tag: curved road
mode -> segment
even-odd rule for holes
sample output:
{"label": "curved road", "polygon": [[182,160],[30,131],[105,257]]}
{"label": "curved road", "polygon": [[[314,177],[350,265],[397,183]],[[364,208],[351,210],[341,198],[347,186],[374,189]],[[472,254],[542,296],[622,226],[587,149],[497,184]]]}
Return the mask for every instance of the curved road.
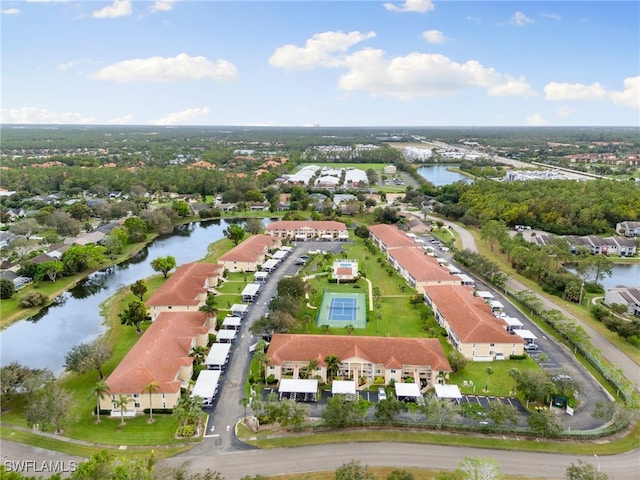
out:
{"label": "curved road", "polygon": [[[605,337],[568,311],[546,297],[547,296],[537,295],[547,310],[557,310],[568,318],[572,319],[582,326],[591,339],[592,343],[596,349],[602,351],[604,358],[612,364],[620,368],[626,378],[634,383],[638,391],[640,391],[640,366],[634,362],[631,358],[621,351]],[[440,221],[455,231],[461,239],[462,248],[477,252],[477,248],[473,236],[465,229],[454,223],[434,217],[426,217],[431,220]],[[510,276],[506,286],[515,293],[524,290],[529,290],[529,288]],[[414,215],[414,217],[422,221],[420,215]]]}

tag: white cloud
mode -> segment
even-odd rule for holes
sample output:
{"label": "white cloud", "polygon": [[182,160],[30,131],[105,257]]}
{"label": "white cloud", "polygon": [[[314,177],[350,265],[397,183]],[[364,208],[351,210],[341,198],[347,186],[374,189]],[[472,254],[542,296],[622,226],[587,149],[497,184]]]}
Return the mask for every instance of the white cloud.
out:
{"label": "white cloud", "polygon": [[514,78],[509,75],[505,75],[505,82],[489,87],[487,92],[489,96],[513,96],[524,97],[533,96],[537,94],[532,89],[529,83],[522,77]]}
{"label": "white cloud", "polygon": [[557,108],[555,112],[556,116],[561,117],[568,117],[573,116],[576,112],[576,110],[569,106],[565,105]]}
{"label": "white cloud", "polygon": [[617,105],[630,107],[636,109],[640,109],[640,76],[635,77],[629,77],[624,80],[624,90],[621,92],[611,92],[611,98],[614,104]]}
{"label": "white cloud", "polygon": [[279,67],[289,69],[307,69],[319,66],[329,67],[342,65],[344,63],[342,58],[334,55],[336,53],[344,53],[352,46],[365,40],[375,37],[375,32],[363,33],[356,31],[345,33],[338,31],[329,31],[317,34],[314,34],[306,43],[304,47],[300,47],[290,44],[277,48],[273,54],[269,59],[269,64],[275,67]]}
{"label": "white cloud", "polygon": [[532,126],[542,126],[547,125],[547,121],[539,114],[533,114],[528,116],[527,116],[525,120],[526,124]]}
{"label": "white cloud", "polygon": [[408,12],[423,13],[434,10],[434,6],[431,0],[405,0],[405,2],[399,6],[393,3],[386,3],[383,5],[386,10],[393,12],[402,12],[400,13]]}
{"label": "white cloud", "polygon": [[562,19],[562,17],[560,15],[552,13],[540,13],[539,16],[546,18],[553,19],[551,20],[561,21]]}
{"label": "white cloud", "polygon": [[430,43],[435,44],[439,44],[444,43],[446,39],[444,35],[441,31],[433,29],[435,30],[431,30],[425,31],[422,34],[423,39]]}
{"label": "white cloud", "polygon": [[110,80],[122,83],[140,81],[163,82],[171,82],[197,80],[205,78],[211,78],[221,82],[236,80],[238,76],[236,66],[223,59],[213,62],[202,56],[192,57],[182,52],[175,57],[154,57],[139,59],[125,60],[103,68],[93,74],[92,77],[101,80]]}
{"label": "white cloud", "polygon": [[135,117],[131,114],[127,114],[123,116],[111,119],[108,124],[125,125],[129,125],[133,123],[133,118]]}
{"label": "white cloud", "polygon": [[164,11],[169,11],[173,9],[176,0],[155,0],[153,4],[148,9],[153,13]]}
{"label": "white cloud", "polygon": [[62,71],[65,71],[72,68],[81,62],[77,61],[70,61],[58,65],[58,69]]}
{"label": "white cloud", "polygon": [[526,16],[523,12],[519,11],[518,11],[511,17],[510,22],[511,24],[519,26],[525,26],[525,25],[534,23],[534,21]]}
{"label": "white cloud", "polygon": [[94,119],[75,112],[68,112],[60,113],[41,108],[31,107],[23,107],[16,109],[4,109],[0,110],[0,123],[13,124],[85,124],[94,123]]}
{"label": "white cloud", "polygon": [[405,56],[386,59],[382,50],[372,49],[363,49],[348,57],[347,62],[350,70],[339,79],[339,88],[348,91],[366,91],[373,95],[388,96],[404,100],[420,97],[452,95],[469,88],[484,88],[492,95],[531,95],[531,91],[524,79],[515,79],[497,72],[492,68],[484,66],[477,61],[471,60],[464,63],[458,63],[443,55],[413,52]]}
{"label": "white cloud", "polygon": [[132,5],[131,0],[114,0],[113,4],[111,5],[95,11],[92,13],[92,17],[101,19],[106,18],[115,18],[128,16],[132,14]]}
{"label": "white cloud", "polygon": [[3,15],[15,15],[20,13],[20,10],[16,8],[10,8],[8,9],[4,9],[0,10],[0,14]]}
{"label": "white cloud", "polygon": [[190,120],[194,118],[200,117],[209,113],[210,110],[207,106],[202,108],[192,108],[186,109],[180,112],[171,113],[163,117],[156,119],[150,121],[149,124],[154,125],[179,125],[187,123]]}
{"label": "white cloud", "polygon": [[545,97],[546,100],[555,101],[578,100],[601,100],[607,98],[607,91],[597,82],[591,85],[551,82],[544,87]]}

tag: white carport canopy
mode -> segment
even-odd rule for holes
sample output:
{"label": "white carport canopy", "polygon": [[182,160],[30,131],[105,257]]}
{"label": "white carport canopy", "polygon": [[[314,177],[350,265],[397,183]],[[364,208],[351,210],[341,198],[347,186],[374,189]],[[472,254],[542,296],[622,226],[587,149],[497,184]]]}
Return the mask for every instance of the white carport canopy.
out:
{"label": "white carport canopy", "polygon": [[458,274],[462,272],[454,265],[451,265],[451,264],[447,267],[451,275],[452,274]]}
{"label": "white carport canopy", "polygon": [[261,267],[263,271],[270,271],[276,268],[278,264],[278,260],[273,259],[269,259]]}
{"label": "white carport canopy", "polygon": [[230,309],[233,314],[237,314],[241,316],[242,316],[247,312],[249,305],[241,304],[233,304]]}
{"label": "white carport canopy", "polygon": [[509,328],[514,330],[523,327],[523,323],[518,319],[513,317],[502,317],[502,321],[503,319]]}
{"label": "white carport canopy", "polygon": [[293,249],[293,247],[289,246],[284,246],[280,247],[280,250],[285,252],[290,253]]}
{"label": "white carport canopy", "polygon": [[220,367],[224,366],[227,361],[230,352],[231,344],[214,343],[211,347],[210,351],[206,358],[205,363],[209,367]]}
{"label": "white carport canopy", "polygon": [[355,381],[335,380],[332,383],[332,395],[340,394],[351,395],[356,395],[356,386]]}
{"label": "white carport canopy", "polygon": [[531,331],[524,329],[517,329],[513,332],[518,336],[519,336],[525,340],[536,340],[537,338]]}
{"label": "white carport canopy", "polygon": [[258,281],[265,282],[269,274],[268,272],[255,272],[254,277],[255,280]]}
{"label": "white carport canopy", "polygon": [[449,385],[435,384],[435,393],[437,398],[454,399],[459,402],[462,396],[458,386],[456,385]]}
{"label": "white carport canopy", "polygon": [[468,285],[473,285],[476,283],[475,282],[471,277],[466,274],[465,274],[459,273],[461,274],[457,274],[458,276],[461,280],[463,284]]}
{"label": "white carport canopy", "polygon": [[237,334],[237,330],[231,330],[223,329],[218,332],[217,337],[218,342],[226,341],[229,342],[235,339],[235,338]]}
{"label": "white carport canopy", "polygon": [[232,329],[236,330],[240,328],[242,319],[240,317],[230,316],[224,319],[222,324],[223,328],[228,329]]}
{"label": "white carport canopy", "polygon": [[280,393],[292,393],[313,394],[317,393],[318,387],[318,379],[281,379],[279,384],[278,391]]}
{"label": "white carport canopy", "polygon": [[416,383],[406,383],[396,382],[394,385],[397,398],[405,398],[403,397],[417,398],[421,397],[420,386]]}
{"label": "white carport canopy", "polygon": [[251,283],[246,285],[241,294],[243,296],[253,296],[257,294],[261,286],[261,285],[255,283]]}
{"label": "white carport canopy", "polygon": [[197,396],[203,398],[205,404],[208,404],[214,398],[218,388],[219,379],[222,371],[210,370],[202,370],[199,374],[191,394],[191,398]]}
{"label": "white carport canopy", "polygon": [[286,258],[288,252],[283,251],[281,250],[277,250],[271,257],[272,259],[279,260]]}
{"label": "white carport canopy", "polygon": [[488,303],[490,303],[492,309],[500,309],[500,310],[504,309],[504,305],[500,302],[496,300],[492,300]]}
{"label": "white carport canopy", "polygon": [[486,300],[490,300],[494,298],[494,297],[490,292],[486,291],[476,291],[476,295]]}

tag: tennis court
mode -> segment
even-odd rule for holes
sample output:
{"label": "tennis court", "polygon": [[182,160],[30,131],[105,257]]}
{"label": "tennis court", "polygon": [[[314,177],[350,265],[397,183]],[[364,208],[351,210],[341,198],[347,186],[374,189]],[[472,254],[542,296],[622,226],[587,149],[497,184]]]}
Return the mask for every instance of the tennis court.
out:
{"label": "tennis court", "polygon": [[316,319],[318,326],[326,324],[332,327],[344,327],[351,324],[354,328],[366,328],[366,295],[363,293],[342,293],[332,292],[324,290],[322,302]]}

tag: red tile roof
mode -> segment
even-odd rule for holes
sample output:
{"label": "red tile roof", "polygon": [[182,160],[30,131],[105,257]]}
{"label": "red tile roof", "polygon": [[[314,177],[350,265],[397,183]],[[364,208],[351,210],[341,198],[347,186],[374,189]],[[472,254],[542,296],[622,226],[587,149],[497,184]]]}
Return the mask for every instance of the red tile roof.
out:
{"label": "red tile roof", "polygon": [[440,285],[442,286],[427,286],[423,288],[425,292],[445,319],[459,340],[465,343],[524,343],[520,336],[512,335],[505,330],[505,322],[492,314],[491,308],[482,298],[474,296],[472,290],[465,286]]}
{"label": "red tile roof", "polygon": [[401,231],[395,226],[383,224],[373,225],[369,227],[370,232],[385,245],[387,249],[402,247],[417,247],[413,239],[407,237],[405,233]]}
{"label": "red tile roof", "polygon": [[180,368],[192,364],[194,359],[189,356],[193,341],[198,335],[207,333],[209,328],[205,326],[206,314],[202,312],[162,312],[150,326],[107,379],[111,394],[128,394],[141,393],[145,386],[155,381],[159,386],[157,393],[175,393],[179,391],[181,384],[177,377]]}
{"label": "red tile roof", "polygon": [[265,234],[257,234],[248,238],[219,258],[219,261],[227,261],[250,262],[257,261],[263,259],[265,254],[269,249],[277,244],[277,240],[270,236]]}
{"label": "red tile roof", "polygon": [[305,228],[326,231],[341,231],[341,230],[345,231],[348,229],[344,223],[335,221],[315,221],[309,220],[295,221],[276,221],[269,224],[266,228],[267,231],[288,230],[295,230]]}
{"label": "red tile roof", "polygon": [[388,255],[396,261],[400,265],[418,282],[447,282],[451,283],[456,281],[460,284],[460,279],[451,275],[447,269],[439,265],[435,258],[424,254],[420,249],[412,247],[402,247],[388,251]]}
{"label": "red tile roof", "polygon": [[183,305],[199,305],[198,294],[207,293],[207,279],[211,277],[217,276],[221,274],[222,265],[205,263],[194,262],[180,266],[165,282],[146,302],[146,306]]}
{"label": "red tile roof", "polygon": [[430,365],[432,369],[448,372],[452,371],[442,348],[438,340],[433,338],[413,338],[379,337],[293,334],[274,334],[267,351],[267,356],[271,365],[279,365],[284,361],[296,361],[303,362],[312,359],[317,360],[319,365],[325,365],[324,357],[334,354],[343,362],[353,358],[359,358],[375,364],[382,364],[387,368],[399,368],[403,365]]}

